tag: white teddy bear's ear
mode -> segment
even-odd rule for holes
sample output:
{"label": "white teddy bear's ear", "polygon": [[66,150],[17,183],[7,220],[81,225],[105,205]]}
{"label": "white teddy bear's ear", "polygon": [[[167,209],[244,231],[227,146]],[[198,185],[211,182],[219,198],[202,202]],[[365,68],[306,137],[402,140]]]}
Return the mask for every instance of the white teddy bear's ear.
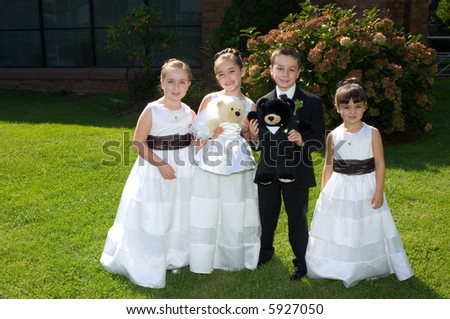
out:
{"label": "white teddy bear's ear", "polygon": [[221,99],[219,100],[218,100],[216,104],[218,108],[219,107],[222,107],[225,103],[225,101]]}

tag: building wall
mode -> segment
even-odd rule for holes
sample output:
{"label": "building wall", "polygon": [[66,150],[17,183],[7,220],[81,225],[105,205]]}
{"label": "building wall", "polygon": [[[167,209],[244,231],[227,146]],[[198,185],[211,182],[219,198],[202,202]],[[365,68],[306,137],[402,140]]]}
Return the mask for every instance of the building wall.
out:
{"label": "building wall", "polygon": [[[202,0],[202,39],[203,47],[206,47],[207,42],[211,37],[214,29],[219,27],[223,19],[225,11],[226,6],[229,6],[232,2],[232,0]],[[203,78],[208,79],[212,71],[211,66],[211,61],[204,59],[203,62],[203,73],[202,71]]]}
{"label": "building wall", "polygon": [[4,68],[0,70],[0,88],[5,88],[49,92],[57,92],[96,93],[100,92],[107,93],[111,93],[117,91],[123,91],[127,89],[126,70],[117,68],[72,68],[68,69],[64,68]]}
{"label": "building wall", "polygon": [[[88,93],[95,92],[112,92],[126,89],[125,69],[77,68],[61,68],[57,69],[45,68],[10,68],[0,68],[0,88],[13,88],[46,91],[55,91],[82,92]],[[427,33],[429,0],[369,0],[365,1],[355,0],[336,0],[332,1],[316,0],[311,0],[312,3],[322,6],[328,3],[334,3],[338,6],[347,8],[355,7],[357,12],[361,13],[365,9],[376,7],[395,21],[403,24],[406,32],[414,34],[421,34],[425,37]],[[231,4],[233,0],[201,0],[202,20],[202,38],[203,48],[211,37],[213,29],[219,27],[223,18],[226,6]],[[207,78],[211,73],[211,61],[204,60],[202,70],[195,74],[195,78]]]}

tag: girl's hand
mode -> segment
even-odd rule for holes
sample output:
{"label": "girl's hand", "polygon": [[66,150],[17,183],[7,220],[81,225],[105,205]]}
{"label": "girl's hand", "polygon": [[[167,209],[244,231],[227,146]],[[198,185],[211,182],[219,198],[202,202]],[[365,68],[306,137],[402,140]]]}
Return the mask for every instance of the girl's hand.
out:
{"label": "girl's hand", "polygon": [[200,140],[196,140],[194,141],[195,149],[195,153],[197,154],[200,150],[206,143],[207,142],[206,140],[202,140],[198,139]]}
{"label": "girl's hand", "polygon": [[241,133],[243,134],[247,134],[249,131],[249,121],[246,119],[245,118],[241,124]]}
{"label": "girl's hand", "polygon": [[258,140],[259,129],[258,122],[256,119],[252,119],[249,123],[249,127],[248,128],[250,132],[250,138],[253,140]]}
{"label": "girl's hand", "polygon": [[224,129],[222,127],[218,126],[214,131],[213,137],[211,138],[215,139],[221,134],[223,133]]}
{"label": "girl's hand", "polygon": [[176,177],[175,171],[173,167],[167,163],[160,166],[158,166],[159,171],[163,179],[175,179]]}
{"label": "girl's hand", "polygon": [[301,134],[296,130],[293,129],[289,131],[288,136],[288,140],[292,142],[294,142],[299,146],[303,146],[304,144],[304,142]]}
{"label": "girl's hand", "polygon": [[372,197],[371,200],[372,208],[375,209],[379,209],[383,204],[384,198],[382,193],[380,194],[376,192]]}

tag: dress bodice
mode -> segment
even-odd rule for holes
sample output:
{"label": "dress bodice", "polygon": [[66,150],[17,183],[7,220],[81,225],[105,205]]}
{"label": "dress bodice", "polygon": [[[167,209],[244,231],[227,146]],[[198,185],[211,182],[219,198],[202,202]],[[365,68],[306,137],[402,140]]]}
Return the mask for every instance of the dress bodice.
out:
{"label": "dress bodice", "polygon": [[372,143],[372,126],[363,123],[362,128],[358,131],[354,133],[346,132],[342,125],[341,125],[332,131],[333,143],[334,146],[333,151],[333,157],[337,159],[349,159],[362,160],[374,157],[373,156]]}
{"label": "dress bodice", "polygon": [[165,107],[161,104],[155,101],[149,104],[152,109],[152,125],[149,134],[155,136],[163,136],[177,134],[184,135],[189,133],[192,120],[192,111],[190,107],[183,103],[180,109],[176,110],[170,110]]}

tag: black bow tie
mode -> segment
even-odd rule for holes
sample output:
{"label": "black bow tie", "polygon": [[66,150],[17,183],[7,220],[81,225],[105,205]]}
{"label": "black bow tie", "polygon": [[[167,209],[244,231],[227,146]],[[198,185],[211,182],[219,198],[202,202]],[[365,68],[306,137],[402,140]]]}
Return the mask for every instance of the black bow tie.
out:
{"label": "black bow tie", "polygon": [[283,94],[279,95],[279,98],[285,100],[283,99],[287,99],[288,98],[286,94]]}

